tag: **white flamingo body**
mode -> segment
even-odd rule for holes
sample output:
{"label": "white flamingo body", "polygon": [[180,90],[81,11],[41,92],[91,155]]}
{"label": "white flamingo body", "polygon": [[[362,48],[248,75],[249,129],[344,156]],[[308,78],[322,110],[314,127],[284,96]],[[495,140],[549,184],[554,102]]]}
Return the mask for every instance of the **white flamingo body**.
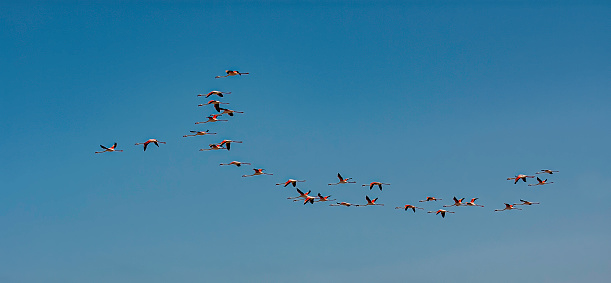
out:
{"label": "white flamingo body", "polygon": [[337,183],[330,183],[327,185],[335,185],[342,184],[355,183],[357,182],[351,181],[349,181],[353,178],[348,178],[344,179],[339,172],[337,175],[339,179],[339,182]]}
{"label": "white flamingo body", "polygon": [[472,199],[471,200],[471,201],[464,204],[466,206],[476,206],[483,207],[485,206],[473,203],[479,198],[474,198]]}

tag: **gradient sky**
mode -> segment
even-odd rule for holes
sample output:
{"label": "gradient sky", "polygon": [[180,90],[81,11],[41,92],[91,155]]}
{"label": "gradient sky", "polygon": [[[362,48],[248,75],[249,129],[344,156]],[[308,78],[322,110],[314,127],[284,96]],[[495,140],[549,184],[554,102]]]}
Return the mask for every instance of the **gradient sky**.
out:
{"label": "gradient sky", "polygon": [[[607,1],[229,1],[189,2],[98,1],[94,3],[65,1],[28,2],[0,1],[0,149],[0,282],[403,282],[415,280],[419,282],[604,282],[611,276],[611,227],[607,216],[611,213],[611,131],[611,4]],[[289,178],[306,179],[299,188],[353,203],[364,203],[365,195],[378,198],[384,207],[331,207],[320,203],[304,205],[287,200],[296,190],[273,185]],[[230,108],[247,112],[224,123],[193,125],[214,111],[197,105],[207,100],[196,95],[213,90],[232,91],[224,99]],[[428,211],[450,203],[453,196],[478,199],[484,208],[456,208],[446,219],[419,211],[415,213],[392,209],[433,195],[445,200],[421,205]],[[562,171],[546,177],[555,184],[533,187],[505,180],[518,173],[532,174],[544,167]],[[218,167],[218,163],[241,159],[275,175],[240,178],[254,167]],[[199,148],[224,139],[244,140],[227,151],[198,152]],[[543,203],[520,211],[493,212],[521,199]],[[145,151],[133,144],[153,137],[168,143]],[[218,131],[218,136],[182,138],[189,130]],[[109,146],[116,141],[124,152],[95,154],[101,144]],[[249,76],[213,79],[228,69],[250,72]],[[375,180],[392,183],[381,192],[360,186]],[[358,183],[330,187],[338,172]]]}

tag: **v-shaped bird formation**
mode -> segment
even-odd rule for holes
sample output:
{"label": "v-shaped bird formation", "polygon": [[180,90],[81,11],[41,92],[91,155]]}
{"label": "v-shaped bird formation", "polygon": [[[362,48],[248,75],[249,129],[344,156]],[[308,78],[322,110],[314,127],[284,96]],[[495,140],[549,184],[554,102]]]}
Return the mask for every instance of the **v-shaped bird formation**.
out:
{"label": "v-shaped bird formation", "polygon": [[[274,185],[286,187],[290,185],[296,189],[298,195],[286,198],[293,201],[303,201],[303,205],[324,202],[333,202],[329,206],[359,207],[376,206],[385,206],[381,203],[377,203],[379,197],[371,198],[368,194],[364,197],[366,202],[361,204],[354,204],[344,201],[338,202],[334,199],[329,199],[331,195],[323,196],[319,191],[315,197],[310,195],[311,189],[304,193],[301,189],[297,188],[297,184],[305,182],[307,180],[289,179],[285,181]],[[229,105],[229,103],[216,100],[209,100],[208,102],[199,104],[200,107],[208,105],[213,105],[214,110],[219,114],[212,114],[208,116],[208,120],[194,123],[199,124],[218,122],[228,122],[231,120],[221,119],[218,118],[226,114],[231,117],[236,113],[242,114],[245,112],[226,109],[219,105]],[[528,184],[528,186],[537,186],[554,184],[546,179],[543,180],[535,175],[542,174],[546,174],[553,175],[558,170],[542,169],[532,175],[521,174],[507,178],[517,184],[520,180],[527,184],[527,179],[531,179],[536,178],[537,183]],[[208,144],[208,148],[198,150],[202,151],[231,150],[231,144],[240,144],[244,142],[224,138],[221,142]],[[451,207],[484,207],[484,205],[474,203],[480,198],[473,198],[468,202],[462,202],[466,199],[453,196],[454,203],[443,205],[444,208]],[[515,206],[528,206],[541,204],[538,202],[532,202],[520,199],[521,203],[516,203],[512,204],[506,203],[504,209],[495,209],[496,212],[510,210],[523,210]],[[329,186],[356,184],[352,177],[348,178],[344,178],[340,173],[337,173],[338,182],[334,183],[328,183]],[[370,191],[377,187],[381,193],[384,187],[392,185],[381,181],[373,181],[361,186],[368,187]],[[217,133],[212,133],[208,130],[191,130],[190,133],[182,137],[191,137],[211,135],[217,135]],[[402,204],[394,208],[406,211],[411,210],[414,214],[418,210],[424,210],[424,208],[415,206],[411,204]],[[206,98],[215,95],[221,98],[233,92],[226,92],[214,90],[204,94],[197,94],[198,97],[205,96]],[[134,144],[143,146],[143,151],[147,150],[148,145],[152,143],[158,147],[161,144],[167,143],[151,138],[144,142]],[[249,177],[265,175],[274,175],[261,168],[254,168],[252,174],[246,174],[241,177]],[[95,152],[96,154],[110,152],[121,152],[124,150],[118,150],[116,141],[112,146],[108,147],[101,145],[99,146],[104,150]],[[246,75],[250,74],[233,70],[227,70],[223,76],[217,76],[214,78],[221,78]],[[453,214],[457,212],[443,209],[427,211],[445,218],[446,214]],[[417,201],[423,203],[436,203],[442,199],[427,195],[426,199]],[[222,163],[219,165],[234,165],[239,168],[243,165],[252,165],[251,163],[236,161],[232,161],[228,163]]]}

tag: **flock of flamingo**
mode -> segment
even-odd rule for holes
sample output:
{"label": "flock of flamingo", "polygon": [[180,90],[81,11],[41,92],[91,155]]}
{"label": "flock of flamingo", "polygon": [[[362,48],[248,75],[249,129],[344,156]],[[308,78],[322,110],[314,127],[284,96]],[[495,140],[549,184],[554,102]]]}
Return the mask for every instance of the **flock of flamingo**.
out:
{"label": "flock of flamingo", "polygon": [[[319,202],[332,202],[337,200],[328,198],[332,196],[324,196],[320,193],[315,196],[310,196],[311,190],[304,192],[297,188],[297,184],[306,180],[289,179],[282,183],[278,183],[275,185],[287,187],[291,185],[297,189],[298,196],[286,198],[295,201],[299,201],[303,200],[303,204],[313,204]],[[194,124],[199,124],[217,122],[225,122],[230,120],[219,120],[218,117],[226,114],[233,117],[235,113],[243,114],[244,112],[227,109],[220,106],[230,104],[215,100],[211,100],[206,103],[197,105],[200,107],[208,105],[212,105],[218,114],[213,114],[207,117],[208,121],[198,122]],[[328,206],[362,207],[367,206],[384,206],[384,204],[376,203],[378,198],[371,199],[367,194],[365,197],[366,203],[362,204],[353,204],[346,202],[338,202],[332,203]],[[553,184],[547,179],[543,180],[539,177],[520,174],[506,179],[511,180],[516,184],[521,180],[526,183],[528,178],[536,178],[537,182],[527,186],[535,186]],[[231,143],[242,143],[242,141],[227,140],[223,140],[217,144],[209,144],[209,148],[201,149],[199,151],[223,150],[231,150]],[[465,206],[476,207],[485,207],[474,202],[479,198],[473,198],[468,202],[463,202],[465,198],[458,199],[454,195],[453,199],[454,203],[449,205],[443,205],[444,208]],[[493,211],[519,210],[523,210],[515,206],[526,205],[532,205],[541,204],[538,202],[532,202],[520,199],[520,203],[516,203],[512,204],[506,203],[504,209],[496,209]],[[376,186],[381,192],[384,186],[389,186],[392,184],[375,181],[361,186],[367,187],[371,190]],[[339,172],[337,176],[339,180],[337,183],[329,183],[328,186],[357,183],[350,178],[343,178]],[[166,144],[166,142],[159,141],[156,139],[150,139],[142,143],[137,143],[134,145],[143,145],[143,151],[147,150],[148,145],[152,143],[159,147],[159,144]],[[204,96],[207,98],[214,95],[222,98],[227,94],[231,94],[231,92],[223,92],[214,90],[206,94],[199,94],[198,97]],[[117,152],[121,152],[124,150],[118,150],[116,141],[112,146],[108,147],[100,145],[103,150],[94,153]],[[214,78],[222,78],[226,77],[247,75],[250,73],[242,73],[238,71],[230,70],[226,70],[226,75],[222,76],[217,76]],[[183,137],[201,136],[208,135],[214,135],[218,134],[207,131],[189,131],[193,134],[184,135]],[[247,175],[242,175],[242,177],[249,177],[263,175],[274,175],[263,171],[266,169],[255,168],[253,174]],[[415,213],[417,209],[424,210],[424,208],[409,204],[402,205],[394,209],[412,210]],[[240,167],[243,165],[251,165],[251,163],[236,161],[232,161],[228,163],[221,163],[220,166],[233,165]],[[447,213],[456,213],[456,212],[443,209],[439,209],[435,211],[429,211],[426,213],[431,213],[440,214],[444,219]],[[417,201],[422,203],[443,200],[435,197],[428,196],[426,199]],[[535,174],[548,174],[552,175],[559,171],[543,169]]]}

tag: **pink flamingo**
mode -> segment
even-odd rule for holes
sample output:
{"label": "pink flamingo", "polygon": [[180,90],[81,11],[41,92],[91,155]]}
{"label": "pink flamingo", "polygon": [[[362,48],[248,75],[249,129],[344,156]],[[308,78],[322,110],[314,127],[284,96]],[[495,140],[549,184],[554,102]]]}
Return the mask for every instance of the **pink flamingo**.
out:
{"label": "pink flamingo", "polygon": [[228,70],[226,70],[226,74],[228,75],[222,76],[217,76],[214,78],[219,78],[232,76],[241,75],[239,76],[243,75],[247,75],[250,73],[242,73],[238,71]]}
{"label": "pink flamingo", "polygon": [[228,104],[230,103],[225,103],[215,100],[211,100],[204,104],[200,104],[197,106],[201,107],[201,106],[213,104],[215,109],[218,111],[216,112],[220,112],[221,108],[220,109],[220,104]]}
{"label": "pink flamingo", "polygon": [[229,120],[218,120],[217,117],[221,115],[219,114],[214,114],[216,115],[207,116],[208,120],[203,122],[197,122],[194,124],[199,124],[211,122],[227,121]]}
{"label": "pink flamingo", "polygon": [[479,205],[474,203],[478,198],[474,198],[472,199],[471,200],[471,201],[464,204],[466,206],[475,206],[484,207],[483,205]]}
{"label": "pink flamingo", "polygon": [[299,182],[305,182],[305,180],[300,180],[290,179],[284,183],[279,183],[275,184],[278,186],[279,185],[284,185],[284,187],[289,186],[287,185],[292,184],[294,188],[295,186],[296,188],[296,183]]}
{"label": "pink flamingo", "polygon": [[242,143],[242,141],[225,140],[223,140],[220,144],[221,146],[225,145],[228,151],[229,149],[230,151],[230,144],[233,143]]}
{"label": "pink flamingo", "polygon": [[427,197],[426,200],[421,200],[418,202],[423,202],[434,201],[441,200],[443,199],[438,199],[434,197]]}
{"label": "pink flamingo", "polygon": [[378,186],[381,191],[382,189],[382,185],[390,185],[390,184],[378,182],[372,182],[369,184],[365,184],[361,186],[367,186],[365,187],[369,186],[370,190],[375,186]]}
{"label": "pink flamingo", "polygon": [[560,171],[555,171],[547,169],[542,169],[541,172],[537,172],[536,174],[543,174],[547,173],[548,174],[553,174],[554,172],[558,172]]}
{"label": "pink flamingo", "polygon": [[208,151],[215,150],[226,149],[223,147],[219,144],[209,144],[210,149],[201,149],[198,151]]}
{"label": "pink flamingo", "polygon": [[[207,94],[205,94],[206,99],[207,98],[212,95],[216,95],[220,97],[223,97],[224,94],[231,94],[231,92],[224,92],[218,91],[214,90],[216,91],[212,91]],[[205,95],[203,94],[198,94],[198,97],[203,96]]]}
{"label": "pink flamingo", "polygon": [[508,178],[506,179],[508,180],[513,180],[515,181],[514,184],[518,184],[516,183],[521,179],[525,182],[526,182],[526,178],[533,178],[536,176],[529,176],[522,174],[520,174],[514,177]]}
{"label": "pink flamingo", "polygon": [[307,199],[308,195],[311,191],[310,189],[307,193],[304,193],[300,190],[298,188],[296,189],[299,194],[299,196],[294,197],[290,197],[286,199],[299,200],[297,199],[302,198]]}
{"label": "pink flamingo", "polygon": [[221,163],[220,166],[227,165],[234,165],[238,167],[239,167],[243,165],[251,165],[251,163],[248,163],[236,161],[233,161],[227,164]]}
{"label": "pink flamingo", "polygon": [[320,202],[331,201],[335,201],[335,199],[327,199],[332,195],[324,196],[319,193],[318,194],[318,199],[315,201]]}
{"label": "pink flamingo", "polygon": [[242,175],[242,177],[248,177],[262,175],[274,175],[270,173],[265,173],[262,171],[266,169],[252,169],[256,172],[254,174],[250,175]]}
{"label": "pink flamingo", "polygon": [[526,205],[541,204],[538,202],[531,202],[524,200],[520,199],[520,201],[523,203],[517,204],[513,204],[514,206],[517,205]]}
{"label": "pink flamingo", "polygon": [[185,135],[182,137],[196,136],[211,135],[215,135],[218,133],[210,133],[209,130],[205,130],[207,131],[190,131],[190,132],[195,134],[191,135]]}
{"label": "pink flamingo", "polygon": [[543,180],[542,180],[538,177],[537,178],[538,183],[536,184],[530,184],[527,186],[535,186],[542,185],[551,184],[555,182],[547,182],[547,179]]}
{"label": "pink flamingo", "polygon": [[429,211],[426,213],[435,213],[436,215],[441,213],[443,219],[444,217],[445,219],[445,214],[448,213],[454,213],[456,212],[448,211],[443,209],[439,209],[439,210],[435,212],[433,211]]}
{"label": "pink flamingo", "polygon": [[97,155],[97,153],[110,152],[121,152],[124,150],[116,150],[117,143],[115,142],[113,146],[109,147],[106,147],[102,145],[99,146],[103,149],[105,150],[103,151],[95,152]]}
{"label": "pink flamingo", "polygon": [[384,206],[384,204],[376,204],[375,201],[377,201],[378,198],[376,198],[372,200],[367,196],[366,197],[367,204],[361,205],[358,204],[354,206],[370,206],[377,205]]}
{"label": "pink flamingo", "polygon": [[331,204],[328,206],[344,206],[348,207],[353,206],[353,204],[346,202],[340,202],[335,204]]}
{"label": "pink flamingo", "polygon": [[460,199],[460,200],[455,197],[453,197],[453,199],[455,203],[451,205],[446,205],[442,206],[445,207],[460,206],[465,205],[462,202],[465,198]]}
{"label": "pink flamingo", "polygon": [[339,182],[337,183],[330,183],[327,185],[333,185],[344,184],[351,183],[355,183],[357,182],[351,181],[349,181],[353,178],[345,178],[347,179],[342,178],[341,174],[339,172],[337,175],[338,179],[339,177]]}
{"label": "pink flamingo", "polygon": [[221,115],[226,114],[227,114],[232,117],[234,116],[234,112],[235,113],[243,114],[244,112],[237,111],[224,108],[219,107],[219,110],[222,110]]}
{"label": "pink flamingo", "polygon": [[153,143],[158,147],[159,147],[159,143],[164,144],[166,144],[166,142],[162,142],[155,139],[150,139],[143,143],[137,143],[134,145],[144,145],[144,150],[145,152],[149,143]]}
{"label": "pink flamingo", "polygon": [[415,214],[416,209],[424,209],[419,207],[418,207],[408,204],[407,204],[403,207],[395,207],[395,209],[404,209],[406,212],[408,209],[412,209]]}
{"label": "pink flamingo", "polygon": [[507,203],[505,203],[505,208],[501,210],[496,209],[495,211],[499,211],[512,210],[523,210],[519,208],[514,208],[513,205],[511,205]]}

